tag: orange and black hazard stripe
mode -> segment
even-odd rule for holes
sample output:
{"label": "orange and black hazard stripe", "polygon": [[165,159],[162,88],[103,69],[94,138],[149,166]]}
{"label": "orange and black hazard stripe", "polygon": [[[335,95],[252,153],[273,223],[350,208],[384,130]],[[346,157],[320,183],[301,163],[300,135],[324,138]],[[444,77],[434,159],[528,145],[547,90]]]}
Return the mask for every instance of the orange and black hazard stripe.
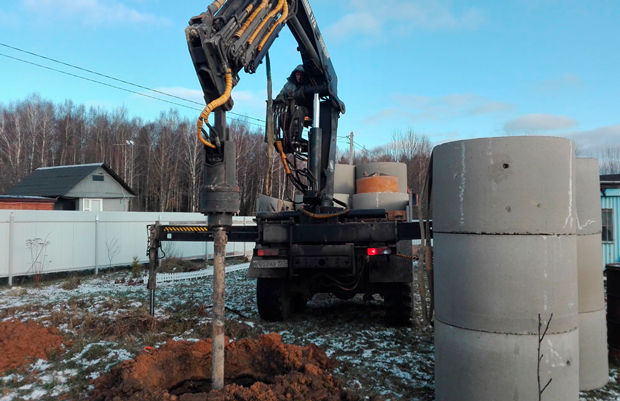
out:
{"label": "orange and black hazard stripe", "polygon": [[205,232],[209,231],[207,227],[199,226],[166,226],[168,227],[163,227],[163,231],[166,232]]}

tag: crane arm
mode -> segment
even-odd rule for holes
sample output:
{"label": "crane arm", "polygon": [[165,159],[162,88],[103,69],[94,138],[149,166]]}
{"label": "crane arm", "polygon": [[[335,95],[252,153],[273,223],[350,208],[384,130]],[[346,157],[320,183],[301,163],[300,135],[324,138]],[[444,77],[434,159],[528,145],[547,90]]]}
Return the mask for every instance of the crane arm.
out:
{"label": "crane arm", "polygon": [[[332,205],[337,132],[337,121],[340,114],[345,112],[345,105],[337,96],[337,77],[314,15],[307,0],[217,0],[210,4],[205,12],[191,18],[185,32],[189,50],[207,105],[198,120],[197,135],[206,148],[204,183],[201,192],[201,211],[209,215],[226,216],[238,210],[239,200],[239,191],[236,185],[234,148],[227,133],[225,115],[233,106],[231,91],[240,81],[239,72],[254,73],[284,26],[288,26],[297,42],[306,75],[314,91],[310,96],[314,96],[314,106],[313,126],[309,134],[309,140],[299,139],[300,146],[287,146],[287,151],[307,152],[306,158],[310,167],[301,172],[301,176],[308,177],[308,185],[297,186],[316,205]],[[208,118],[212,112],[216,114],[214,126],[209,125]],[[214,216],[213,221],[229,221],[229,218],[217,220]],[[204,123],[209,127],[209,132],[203,128]]]}
{"label": "crane arm", "polygon": [[[282,28],[287,25],[298,43],[304,66],[314,86],[325,86],[333,106],[339,113],[344,113],[345,105],[337,96],[337,77],[314,15],[307,0],[217,0],[207,7],[207,11],[190,19],[189,25],[186,29],[186,37],[190,53],[207,103],[221,98],[227,91],[226,75],[230,69],[233,88],[240,80],[239,73],[242,69],[247,73],[254,73]],[[232,109],[232,102],[228,99],[222,106],[227,110]]]}

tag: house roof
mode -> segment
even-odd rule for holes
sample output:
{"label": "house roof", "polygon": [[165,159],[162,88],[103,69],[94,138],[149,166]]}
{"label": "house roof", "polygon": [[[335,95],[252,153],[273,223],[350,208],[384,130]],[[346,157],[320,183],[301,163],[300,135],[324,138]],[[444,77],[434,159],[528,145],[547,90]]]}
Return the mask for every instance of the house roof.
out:
{"label": "house roof", "polygon": [[16,201],[30,203],[30,202],[39,203],[55,203],[56,199],[48,197],[36,196],[32,196],[10,195],[0,195],[0,202],[14,202]]}
{"label": "house roof", "polygon": [[600,181],[603,182],[616,183],[620,183],[620,174],[612,174],[610,175],[600,175]]}
{"label": "house roof", "polygon": [[601,189],[603,192],[607,189],[611,189],[620,188],[620,174],[613,174],[611,175],[600,175],[600,185]]}
{"label": "house roof", "polygon": [[6,195],[38,196],[53,197],[64,196],[85,178],[98,169],[102,168],[120,184],[126,191],[135,196],[136,194],[125,182],[104,163],[92,163],[94,164],[71,165],[67,166],[45,167],[39,168],[26,177],[20,182],[6,191]]}

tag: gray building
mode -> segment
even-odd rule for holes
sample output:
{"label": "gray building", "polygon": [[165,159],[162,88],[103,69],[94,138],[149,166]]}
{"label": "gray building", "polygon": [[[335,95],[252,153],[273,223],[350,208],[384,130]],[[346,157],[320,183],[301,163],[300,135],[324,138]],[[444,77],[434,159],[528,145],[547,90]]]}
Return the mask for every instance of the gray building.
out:
{"label": "gray building", "polygon": [[103,211],[128,211],[130,199],[135,197],[136,193],[115,173],[104,163],[88,164],[39,168],[10,189],[6,191],[6,195],[34,196],[40,196],[58,199],[54,210]]}

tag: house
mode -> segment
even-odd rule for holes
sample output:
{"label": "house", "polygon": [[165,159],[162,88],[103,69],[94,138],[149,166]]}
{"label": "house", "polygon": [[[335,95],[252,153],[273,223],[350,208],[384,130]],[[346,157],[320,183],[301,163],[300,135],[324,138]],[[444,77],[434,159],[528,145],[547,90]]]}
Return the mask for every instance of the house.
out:
{"label": "house", "polygon": [[601,200],[602,222],[602,237],[603,259],[604,265],[611,263],[616,263],[620,262],[620,247],[618,242],[620,234],[620,174],[614,175],[600,175]]}
{"label": "house", "polygon": [[5,195],[28,197],[43,197],[56,199],[54,210],[105,211],[129,211],[129,200],[137,194],[115,173],[104,163],[88,164],[39,168],[7,191]]}
{"label": "house", "polygon": [[0,195],[0,209],[21,210],[54,210],[54,204],[56,203],[56,199],[36,196],[22,196],[4,195]]}

